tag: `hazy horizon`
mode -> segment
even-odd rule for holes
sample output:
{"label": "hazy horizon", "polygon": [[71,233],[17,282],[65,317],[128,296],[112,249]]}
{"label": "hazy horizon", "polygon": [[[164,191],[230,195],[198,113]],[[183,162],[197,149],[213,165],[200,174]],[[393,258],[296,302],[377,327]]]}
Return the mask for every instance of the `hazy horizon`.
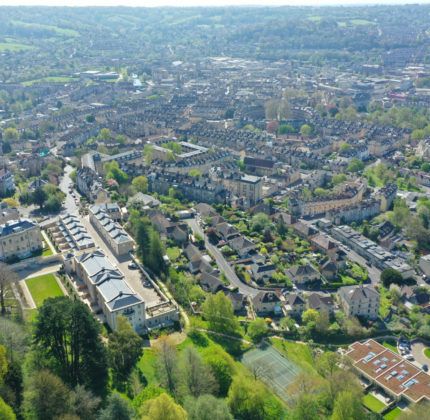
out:
{"label": "hazy horizon", "polygon": [[49,6],[72,7],[82,7],[99,6],[103,7],[110,6],[139,7],[194,7],[239,6],[312,6],[316,7],[321,6],[349,6],[372,5],[397,5],[420,4],[429,4],[430,0],[423,0],[419,1],[409,0],[381,0],[377,1],[371,0],[345,0],[341,1],[331,0],[229,0],[182,0],[180,4],[174,0],[151,0],[147,1],[137,0],[73,0],[72,6],[69,0],[0,0],[0,6]]}

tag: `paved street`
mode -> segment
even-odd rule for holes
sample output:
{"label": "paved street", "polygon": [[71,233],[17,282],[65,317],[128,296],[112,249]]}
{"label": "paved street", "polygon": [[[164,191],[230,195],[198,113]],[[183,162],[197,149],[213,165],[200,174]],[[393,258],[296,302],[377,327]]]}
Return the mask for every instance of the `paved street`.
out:
{"label": "paved street", "polygon": [[[74,197],[69,193],[69,185],[73,182],[70,178],[70,174],[74,169],[71,165],[66,165],[64,171],[64,175],[60,182],[59,187],[66,195],[65,201],[63,205],[65,209],[65,211],[71,214],[78,215],[78,206],[75,201]],[[79,198],[79,194],[76,192],[73,193]]]}
{"label": "paved street", "polygon": [[255,296],[260,290],[251,287],[243,283],[236,274],[234,270],[226,260],[218,248],[210,243],[207,237],[204,233],[202,229],[195,218],[193,219],[188,219],[187,222],[190,227],[194,233],[196,233],[205,239],[205,245],[210,254],[214,257],[217,264],[219,268],[225,275],[229,281],[232,285],[237,287],[242,294],[250,296]]}

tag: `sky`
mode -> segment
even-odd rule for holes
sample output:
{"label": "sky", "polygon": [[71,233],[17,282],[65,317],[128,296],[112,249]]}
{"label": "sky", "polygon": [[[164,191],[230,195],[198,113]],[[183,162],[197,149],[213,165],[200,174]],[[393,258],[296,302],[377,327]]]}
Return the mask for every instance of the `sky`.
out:
{"label": "sky", "polygon": [[258,5],[273,6],[288,5],[292,6],[305,5],[317,6],[326,5],[349,5],[372,4],[385,4],[430,3],[430,0],[334,0],[0,0],[0,5],[11,5],[16,6],[20,5],[29,6],[39,5],[52,6],[128,6],[136,7],[141,6],[151,7],[162,6],[178,6],[182,7],[197,6],[235,6]]}

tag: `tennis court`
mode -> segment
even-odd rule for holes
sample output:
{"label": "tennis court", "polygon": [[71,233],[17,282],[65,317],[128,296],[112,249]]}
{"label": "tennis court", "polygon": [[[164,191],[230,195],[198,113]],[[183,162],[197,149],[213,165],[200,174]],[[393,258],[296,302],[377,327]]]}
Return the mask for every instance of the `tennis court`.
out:
{"label": "tennis court", "polygon": [[300,372],[300,368],[295,364],[281,355],[277,350],[270,346],[263,349],[254,349],[246,352],[242,358],[242,362],[247,366],[250,371],[276,392],[280,397],[288,402],[289,398],[287,391],[287,388],[295,379]]}

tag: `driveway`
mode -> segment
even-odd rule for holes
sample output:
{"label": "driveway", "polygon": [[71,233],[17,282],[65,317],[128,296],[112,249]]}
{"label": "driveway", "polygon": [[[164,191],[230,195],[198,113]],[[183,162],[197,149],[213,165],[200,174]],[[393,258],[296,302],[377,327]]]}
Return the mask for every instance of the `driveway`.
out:
{"label": "driveway", "polygon": [[424,350],[429,346],[424,343],[423,342],[418,340],[411,343],[411,352],[417,362],[421,365],[426,364],[430,367],[430,360],[426,355],[425,357]]}
{"label": "driveway", "polygon": [[195,234],[197,234],[204,238],[206,248],[209,252],[214,258],[218,266],[219,270],[225,274],[231,285],[237,287],[240,292],[246,296],[250,296],[252,297],[258,294],[259,290],[249,286],[242,282],[236,274],[234,270],[231,266],[226,260],[218,248],[210,243],[207,237],[195,218],[191,219],[187,219],[187,223]]}

